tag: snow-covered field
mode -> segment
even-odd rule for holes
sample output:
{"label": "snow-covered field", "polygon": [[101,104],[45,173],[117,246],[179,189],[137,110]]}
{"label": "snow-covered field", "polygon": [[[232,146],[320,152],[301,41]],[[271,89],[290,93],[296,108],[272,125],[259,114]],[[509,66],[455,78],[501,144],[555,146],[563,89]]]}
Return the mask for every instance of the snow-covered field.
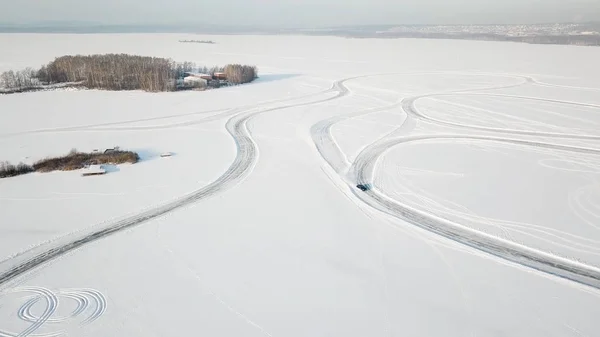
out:
{"label": "snow-covered field", "polygon": [[[0,71],[44,64],[63,54],[128,53],[165,57],[212,66],[232,62],[258,65],[261,78],[253,84],[203,92],[160,93],[91,91],[53,91],[0,96],[0,160],[32,162],[46,156],[118,146],[140,152],[141,163],[110,168],[107,175],[83,178],[77,171],[34,174],[0,180],[0,336],[316,336],[524,336],[596,336],[600,328],[600,82],[599,48],[440,40],[391,40],[277,36],[93,35],[5,35],[1,36]],[[211,39],[215,45],[177,43],[182,39]],[[358,182],[371,187],[366,193],[355,188]]]}

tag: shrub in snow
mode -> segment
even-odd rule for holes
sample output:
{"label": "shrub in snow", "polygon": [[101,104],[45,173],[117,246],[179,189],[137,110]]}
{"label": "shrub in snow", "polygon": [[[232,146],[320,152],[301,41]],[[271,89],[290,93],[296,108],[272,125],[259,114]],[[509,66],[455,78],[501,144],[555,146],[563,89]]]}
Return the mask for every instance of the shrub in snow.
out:
{"label": "shrub in snow", "polygon": [[17,166],[13,165],[8,162],[0,162],[0,178],[3,178],[16,176],[32,172],[35,171],[33,167],[23,163],[19,163]]}

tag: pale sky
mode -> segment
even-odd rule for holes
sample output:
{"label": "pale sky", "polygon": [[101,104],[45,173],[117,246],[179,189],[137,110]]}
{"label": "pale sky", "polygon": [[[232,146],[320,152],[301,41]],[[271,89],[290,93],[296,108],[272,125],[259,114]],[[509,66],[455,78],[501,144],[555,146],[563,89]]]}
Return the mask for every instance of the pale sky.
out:
{"label": "pale sky", "polygon": [[564,22],[600,20],[600,0],[0,0],[0,23],[27,23],[43,21],[88,21],[111,24],[167,24],[186,23],[234,25],[303,26],[319,26],[373,24],[433,24],[456,23],[519,23]]}

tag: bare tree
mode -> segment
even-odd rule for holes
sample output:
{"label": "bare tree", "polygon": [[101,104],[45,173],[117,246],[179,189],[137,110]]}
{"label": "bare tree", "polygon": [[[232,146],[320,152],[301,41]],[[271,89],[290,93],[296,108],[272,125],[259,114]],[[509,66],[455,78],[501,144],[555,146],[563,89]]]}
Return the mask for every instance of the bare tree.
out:
{"label": "bare tree", "polygon": [[227,80],[233,84],[238,84],[247,83],[252,81],[257,78],[257,68],[252,66],[243,65],[237,64],[232,64],[225,66],[224,71]]}

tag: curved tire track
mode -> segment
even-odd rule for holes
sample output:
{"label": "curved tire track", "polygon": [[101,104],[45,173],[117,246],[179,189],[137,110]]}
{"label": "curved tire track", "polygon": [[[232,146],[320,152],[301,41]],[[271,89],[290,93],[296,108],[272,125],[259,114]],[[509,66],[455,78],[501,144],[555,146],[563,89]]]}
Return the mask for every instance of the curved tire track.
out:
{"label": "curved tire track", "polygon": [[[320,91],[299,96],[280,99],[271,100],[253,104],[249,104],[227,109],[216,109],[169,115],[156,117],[137,119],[115,122],[82,125],[33,130],[5,134],[1,134],[0,138],[4,138],[29,134],[37,134],[63,132],[94,131],[129,131],[144,130],[165,129],[198,124],[217,120],[234,115],[269,104],[283,103],[290,101],[318,96],[324,94],[335,92],[337,89],[335,82],[330,88]],[[113,128],[112,126],[124,125],[136,123],[170,119],[182,117],[208,114],[211,113],[216,113],[203,118],[199,120],[182,122],[163,125],[130,127],[121,127]]]}
{"label": "curved tire track", "polygon": [[45,323],[47,322],[57,309],[59,300],[56,295],[48,289],[39,287],[28,287],[17,290],[20,292],[28,292],[36,294],[37,297],[29,300],[25,305],[20,308],[18,315],[22,316],[27,309],[27,305],[32,305],[36,302],[42,299],[47,303],[42,314],[33,321],[31,325],[19,333],[13,333],[0,330],[0,337],[25,337],[30,335],[41,327]]}
{"label": "curved tire track", "polygon": [[168,119],[195,115],[204,114],[215,112],[219,113],[229,111],[226,109],[216,109],[214,110],[209,110],[205,111],[170,115],[166,116],[146,118],[122,121],[120,122],[113,122],[75,126],[62,127],[43,129],[25,131],[5,134],[0,135],[0,138],[4,138],[22,135],[31,134],[36,134],[60,132],[78,131],[87,130],[92,130],[96,128],[111,126],[131,124],[134,123]]}
{"label": "curved tire track", "polygon": [[[581,263],[576,262],[487,234],[414,208],[390,198],[375,188],[369,190],[365,192],[358,192],[352,188],[355,195],[364,202],[374,208],[401,219],[416,226],[436,234],[503,259],[552,275],[595,288],[600,290],[600,269]],[[400,144],[433,139],[463,139],[506,143],[516,145],[598,155],[600,155],[600,150],[588,148],[522,140],[479,136],[447,135],[419,136],[387,140],[368,147],[359,154],[352,168],[358,184],[370,184],[375,168],[380,157],[391,148]]]}
{"label": "curved tire track", "polygon": [[[76,324],[81,327],[91,323],[97,319],[105,312],[107,304],[104,295],[98,291],[93,289],[69,289],[53,291],[47,288],[41,287],[10,288],[9,293],[31,293],[35,295],[31,298],[27,299],[23,305],[17,310],[17,317],[24,322],[32,324],[19,333],[8,332],[0,330],[0,337],[25,337],[29,336],[36,337],[54,337],[62,335],[68,331],[63,328],[67,328]],[[56,313],[60,302],[59,298],[69,298],[73,300],[77,303],[75,308],[67,316],[55,317],[51,317]],[[40,302],[44,302],[44,312],[40,315],[32,313],[32,308]],[[48,325],[55,328],[53,332],[35,333],[44,325]]]}
{"label": "curved tire track", "polygon": [[[431,97],[455,95],[457,93],[439,93],[435,94],[429,94],[411,97],[402,101],[402,109],[409,115],[418,119],[445,126],[456,127],[480,131],[530,136],[556,138],[580,139],[583,140],[600,140],[600,136],[590,135],[570,134],[520,130],[516,129],[497,128],[457,123],[438,119],[424,114],[417,109],[416,102],[420,99]],[[461,94],[472,95],[477,95],[497,97],[503,97],[554,103],[596,108],[600,108],[600,105],[591,104],[540,98],[522,96],[486,93],[477,93],[461,92]]]}
{"label": "curved tire track", "polygon": [[[388,197],[376,189],[360,192],[356,191],[354,184],[370,185],[371,179],[378,160],[387,150],[399,144],[430,139],[465,139],[502,142],[516,145],[582,153],[600,155],[600,151],[596,149],[514,139],[498,138],[481,136],[440,135],[436,136],[405,137],[385,140],[386,136],[363,149],[350,169],[355,176],[345,180],[355,195],[361,200],[374,208],[428,231],[503,259],[552,275],[595,288],[600,290],[600,269],[556,256],[522,245],[490,235],[413,208]],[[377,111],[393,108],[393,104],[389,106],[361,111],[347,116],[335,117],[316,123],[311,129],[312,138],[317,150],[333,170],[341,175],[345,172],[344,156],[335,142],[330,132],[331,126],[342,120]],[[427,116],[422,115],[414,106],[414,102],[420,98],[446,94],[467,93],[475,90],[462,90],[451,93],[445,93],[416,96],[402,101],[403,110],[409,115],[404,123],[409,123],[412,117],[429,120]],[[517,130],[516,134],[540,136],[548,136],[548,133],[530,132]],[[527,83],[535,83],[534,78],[522,77],[526,82],[505,87],[518,86]],[[550,134],[550,137],[568,137],[572,135]],[[492,129],[497,132],[508,133],[513,130]],[[586,139],[592,136],[573,135]],[[458,124],[452,126],[470,127]],[[552,102],[557,100],[546,100]],[[497,89],[502,87],[490,88]]]}
{"label": "curved tire track", "polygon": [[[350,119],[361,116],[379,112],[387,111],[395,108],[401,106],[407,114],[407,120],[396,130],[389,134],[383,136],[379,141],[391,135],[402,128],[415,123],[410,119],[411,115],[403,106],[409,98],[399,102],[379,107],[362,110],[342,116],[335,116],[321,121],[315,124],[311,128],[311,136],[318,152],[338,174],[343,174],[347,169],[345,156],[331,135],[331,127],[335,124]],[[467,89],[454,90],[449,92],[439,93],[447,95],[462,93],[512,88],[521,86],[530,83],[535,83],[534,79],[528,76],[484,73],[455,73],[464,76],[492,76],[513,78],[523,80],[518,83]],[[400,74],[407,75],[404,73],[389,73],[387,74],[373,74],[360,76],[348,79],[339,83],[340,86],[344,86],[345,82],[351,79],[395,75]],[[412,75],[419,74],[439,74],[434,72],[424,72],[420,73],[409,73]],[[428,97],[429,95],[414,96],[414,98]],[[453,72],[441,72],[440,74],[456,74]]]}
{"label": "curved tire track", "polygon": [[79,233],[68,241],[59,240],[51,242],[51,249],[45,246],[37,247],[33,249],[4,262],[3,264],[18,262],[0,274],[0,287],[31,270],[80,247],[126,229],[139,225],[145,222],[162,216],[175,210],[212,196],[229,188],[240,182],[253,168],[258,158],[258,148],[247,127],[247,122],[256,115],[267,112],[322,103],[340,98],[351,92],[342,84],[352,78],[335,81],[331,88],[320,93],[323,94],[337,92],[334,96],[314,101],[286,105],[241,113],[228,120],[225,127],[236,143],[237,153],[234,161],[224,174],[211,183],[200,189],[179,199],[126,218],[109,225]]}

